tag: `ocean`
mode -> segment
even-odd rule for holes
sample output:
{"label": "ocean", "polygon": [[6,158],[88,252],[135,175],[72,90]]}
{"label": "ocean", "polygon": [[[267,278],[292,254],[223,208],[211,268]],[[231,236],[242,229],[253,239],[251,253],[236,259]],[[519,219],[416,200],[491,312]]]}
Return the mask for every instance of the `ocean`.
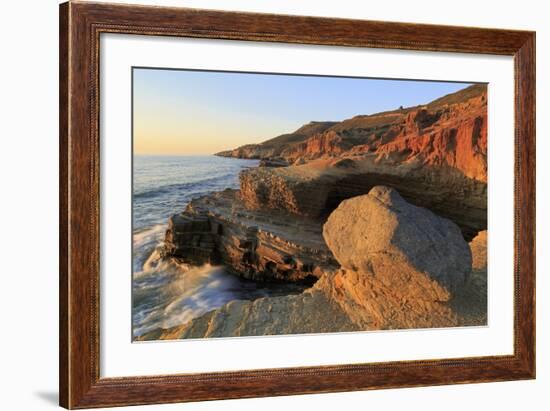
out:
{"label": "ocean", "polygon": [[249,300],[272,295],[282,295],[301,292],[303,287],[281,284],[260,283],[242,279],[230,273],[222,266],[186,266],[161,260],[159,250],[162,246],[168,219],[171,215],[181,212],[192,199],[228,188],[239,188],[238,174],[241,170],[257,166],[258,161],[209,156],[134,156],[133,171],[133,245],[132,312],[133,337],[158,328],[167,328],[182,324],[207,312],[220,307],[232,300]]}

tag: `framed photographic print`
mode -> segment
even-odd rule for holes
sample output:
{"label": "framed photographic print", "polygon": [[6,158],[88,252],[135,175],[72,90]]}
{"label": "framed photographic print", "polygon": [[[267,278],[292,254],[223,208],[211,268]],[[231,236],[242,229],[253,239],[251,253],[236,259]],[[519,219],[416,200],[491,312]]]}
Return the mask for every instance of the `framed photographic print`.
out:
{"label": "framed photographic print", "polygon": [[70,2],[60,5],[60,401],[67,409],[526,379],[535,378],[535,38],[534,32],[139,6]]}

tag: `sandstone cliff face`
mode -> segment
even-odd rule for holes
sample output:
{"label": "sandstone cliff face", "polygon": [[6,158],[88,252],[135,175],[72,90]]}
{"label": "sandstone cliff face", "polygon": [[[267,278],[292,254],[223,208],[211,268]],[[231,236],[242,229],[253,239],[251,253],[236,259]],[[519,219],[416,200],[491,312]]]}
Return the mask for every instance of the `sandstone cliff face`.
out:
{"label": "sandstone cliff face", "polygon": [[282,153],[287,151],[292,150],[294,146],[303,142],[312,136],[318,135],[336,124],[335,122],[319,122],[313,121],[301,127],[292,133],[281,135],[266,141],[260,144],[251,144],[242,146],[232,150],[223,151],[216,154],[223,157],[231,157],[251,159],[269,159],[286,157]]}
{"label": "sandstone cliff face", "polygon": [[486,161],[487,149],[487,91],[485,85],[475,85],[435,101],[425,106],[410,108],[364,116],[359,116],[336,123],[310,123],[293,133],[277,137],[260,144],[243,146],[236,149],[220,153],[218,155],[246,158],[281,158],[291,164],[300,158],[310,160],[319,158],[370,153],[377,153],[380,158],[390,158],[397,163],[415,162],[430,166],[447,166],[460,170],[466,177],[485,182],[487,177]]}
{"label": "sandstone cliff face", "polygon": [[427,208],[439,215],[450,219],[458,225],[467,239],[471,239],[477,232],[486,228],[487,220],[487,183],[467,177],[457,169],[446,166],[437,167],[421,165],[416,161],[400,163],[378,158],[377,154],[367,154],[360,157],[349,157],[313,160],[304,165],[271,169],[249,169],[240,174],[241,196],[244,205],[251,210],[265,209],[284,210],[302,216],[314,218],[324,218],[344,200],[368,193],[375,185],[383,184],[397,189],[407,201],[419,206]]}
{"label": "sandstone cliff face", "polygon": [[487,226],[487,106],[485,86],[473,86],[465,90],[435,101],[425,106],[366,116],[359,116],[314,132],[304,141],[280,145],[277,152],[291,166],[274,169],[252,169],[244,171],[240,177],[242,202],[250,211],[265,208],[280,210],[314,218],[324,218],[345,199],[368,193],[374,185],[383,184],[397,189],[407,201],[434,211],[458,224],[466,238],[470,239]]}
{"label": "sandstone cliff face", "polygon": [[353,142],[348,140],[341,135],[330,129],[322,133],[316,134],[307,139],[306,141],[283,150],[281,154],[290,162],[295,162],[298,158],[309,159],[313,159],[328,155],[332,156],[342,154],[353,147]]}
{"label": "sandstone cliff face", "polygon": [[455,168],[469,178],[483,182],[487,182],[487,110],[485,94],[462,103],[431,112],[426,109],[420,109],[409,113],[400,132],[390,141],[377,147],[376,152],[380,158],[391,157],[394,161],[405,162],[417,162],[427,166],[446,166]]}
{"label": "sandstone cliff face", "polygon": [[[301,333],[436,327],[448,327],[460,325],[481,325],[486,323],[486,294],[468,292],[473,288],[486,285],[486,235],[481,234],[468,246],[453,223],[405,202],[396,191],[386,187],[375,187],[369,194],[343,202],[329,218],[323,229],[324,236],[332,251],[341,264],[341,268],[326,268],[316,284],[300,295],[262,298],[254,301],[235,301],[182,325],[164,330],[157,330],[142,336],[142,340]],[[348,248],[350,240],[361,251],[353,254]],[[387,249],[380,250],[380,244],[388,245]]]}

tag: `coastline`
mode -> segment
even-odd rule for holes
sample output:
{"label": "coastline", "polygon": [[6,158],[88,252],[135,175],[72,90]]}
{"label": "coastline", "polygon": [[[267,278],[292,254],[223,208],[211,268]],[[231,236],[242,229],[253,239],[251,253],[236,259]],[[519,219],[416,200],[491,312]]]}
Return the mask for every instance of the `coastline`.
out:
{"label": "coastline", "polygon": [[216,154],[220,156],[261,160],[259,166],[240,171],[239,188],[215,192],[192,200],[183,211],[170,217],[161,257],[178,264],[213,264],[226,266],[234,275],[256,281],[275,281],[311,285],[299,295],[260,298],[253,301],[235,300],[175,327],[157,329],[141,336],[139,340],[239,336],[485,325],[487,320],[486,227],[487,223],[486,90],[474,86],[464,91],[441,98],[427,105],[352,119],[350,125],[313,122],[296,131],[291,137],[284,135],[258,145],[249,145]]}

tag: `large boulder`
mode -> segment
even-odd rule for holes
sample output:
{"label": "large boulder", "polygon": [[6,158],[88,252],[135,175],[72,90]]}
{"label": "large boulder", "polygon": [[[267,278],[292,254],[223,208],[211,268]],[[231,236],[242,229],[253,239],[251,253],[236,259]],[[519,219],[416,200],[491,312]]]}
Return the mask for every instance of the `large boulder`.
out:
{"label": "large boulder", "polygon": [[329,217],[323,228],[323,235],[334,256],[344,269],[373,276],[384,285],[406,298],[441,302],[450,300],[453,292],[464,285],[471,270],[472,264],[471,252],[458,227],[449,220],[438,216],[426,209],[409,204],[399,194],[396,190],[382,186],[375,186],[368,194],[343,201]]}

